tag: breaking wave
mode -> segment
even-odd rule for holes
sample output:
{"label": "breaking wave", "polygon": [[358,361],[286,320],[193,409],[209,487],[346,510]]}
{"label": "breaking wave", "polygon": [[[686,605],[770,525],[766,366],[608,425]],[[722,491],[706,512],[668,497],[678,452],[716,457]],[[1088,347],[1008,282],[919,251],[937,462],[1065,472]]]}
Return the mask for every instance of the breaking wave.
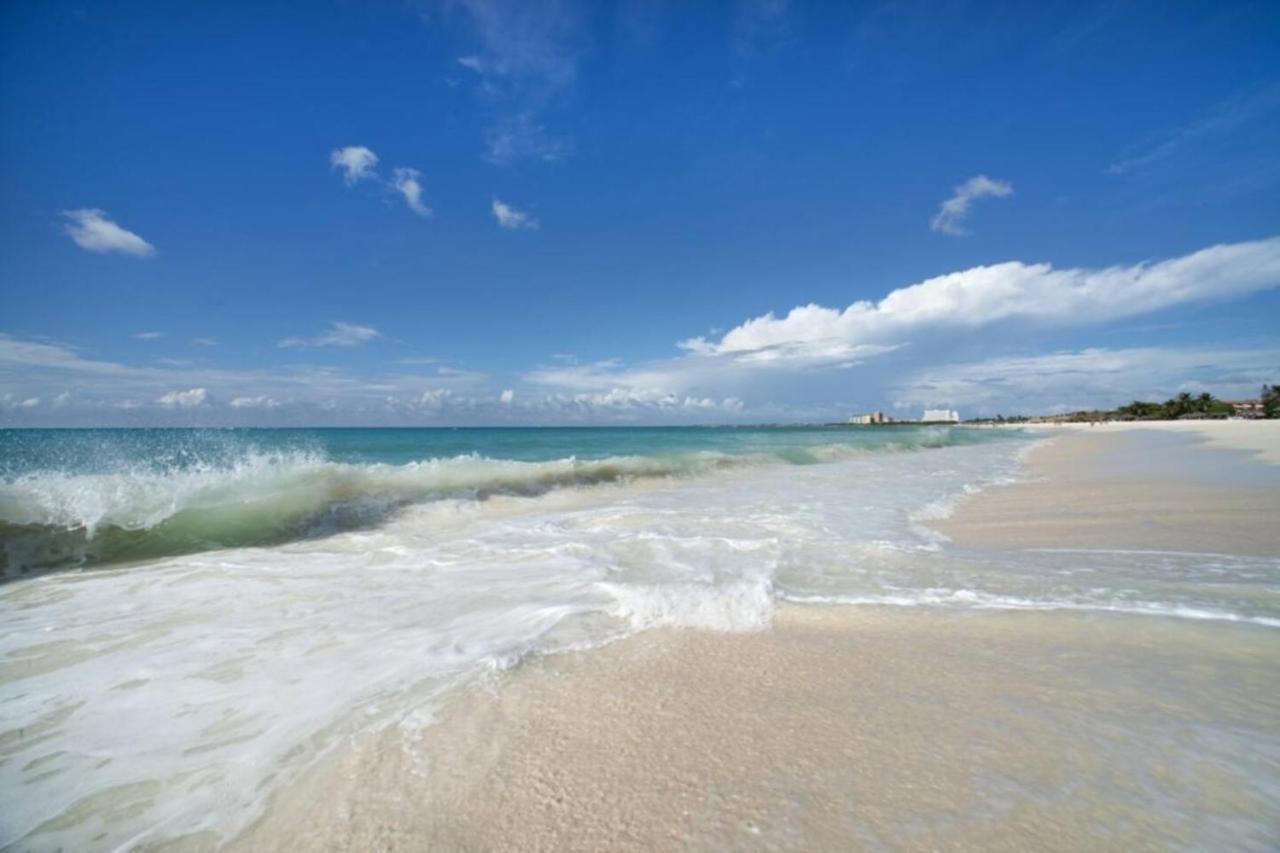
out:
{"label": "breaking wave", "polygon": [[867,454],[946,446],[956,442],[949,429],[929,429],[870,448],[838,444],[773,449],[769,452],[732,454],[709,450],[661,455],[634,455],[592,459],[564,458],[545,461],[523,461],[470,454],[400,464],[335,462],[313,453],[248,451],[235,458],[158,469],[144,465],[101,473],[71,473],[60,470],[30,472],[0,481],[0,580],[48,570],[153,558],[227,547],[264,546],[378,524],[408,504],[447,499],[483,500],[494,495],[537,496],[557,489],[667,477],[695,477],[737,467],[773,464],[822,464]]}

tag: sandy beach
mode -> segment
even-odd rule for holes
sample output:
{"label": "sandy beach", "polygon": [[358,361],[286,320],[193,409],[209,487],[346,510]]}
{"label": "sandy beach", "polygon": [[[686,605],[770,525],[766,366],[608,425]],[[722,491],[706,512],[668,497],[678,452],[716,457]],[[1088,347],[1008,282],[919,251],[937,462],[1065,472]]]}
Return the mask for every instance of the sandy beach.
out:
{"label": "sandy beach", "polygon": [[[596,650],[536,658],[456,695],[429,725],[410,717],[351,741],[274,799],[267,815],[238,840],[239,849],[344,850],[854,849],[965,850],[1267,850],[1280,841],[1280,630],[1206,619],[1049,609],[1005,610],[782,604],[764,630],[743,633],[655,629]],[[1280,423],[1110,426],[1062,432],[1027,455],[1023,480],[972,496],[935,524],[957,547],[995,555],[1033,549],[1123,549],[1278,556]]]}

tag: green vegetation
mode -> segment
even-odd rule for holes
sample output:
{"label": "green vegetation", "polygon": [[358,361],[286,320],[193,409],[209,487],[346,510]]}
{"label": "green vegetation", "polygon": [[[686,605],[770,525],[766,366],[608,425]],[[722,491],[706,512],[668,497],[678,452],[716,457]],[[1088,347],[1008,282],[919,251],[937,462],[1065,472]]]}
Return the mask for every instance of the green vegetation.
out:
{"label": "green vegetation", "polygon": [[1280,418],[1280,385],[1263,385],[1260,397],[1263,406],[1264,416],[1270,419]]}
{"label": "green vegetation", "polygon": [[[1162,402],[1136,400],[1113,410],[1084,410],[1053,416],[1046,419],[1061,422],[1087,422],[1121,420],[1169,420],[1181,418],[1223,418],[1235,415],[1259,417],[1256,407],[1251,412],[1243,407],[1239,412],[1232,403],[1218,399],[1206,392],[1196,395],[1183,391],[1175,397]],[[1280,419],[1280,384],[1262,385],[1260,400],[1263,418]],[[1021,423],[1042,418],[997,415],[993,418],[974,419],[974,423]]]}
{"label": "green vegetation", "polygon": [[1103,413],[1111,418],[1140,419],[1174,419],[1189,415],[1220,417],[1230,416],[1233,412],[1232,404],[1214,398],[1209,392],[1194,396],[1186,391],[1175,397],[1161,403],[1138,401],[1120,407],[1111,413]]}

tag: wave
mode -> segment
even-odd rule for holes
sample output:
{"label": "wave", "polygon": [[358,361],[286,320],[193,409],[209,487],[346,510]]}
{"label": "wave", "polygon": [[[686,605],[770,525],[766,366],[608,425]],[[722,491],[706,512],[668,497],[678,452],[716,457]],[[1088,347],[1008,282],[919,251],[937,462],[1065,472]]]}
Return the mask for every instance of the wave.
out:
{"label": "wave", "polygon": [[250,454],[228,466],[195,467],[159,472],[145,470],[83,475],[49,472],[24,475],[0,486],[0,576],[14,576],[44,569],[149,558],[225,547],[267,545],[375,524],[409,503],[452,498],[483,499],[495,495],[535,496],[559,488],[668,476],[689,476],[759,460],[705,452],[666,457],[615,457],[597,460],[563,459],[536,463],[470,455],[395,465],[338,463],[303,454]]}
{"label": "wave", "polygon": [[772,464],[810,465],[841,461],[871,454],[932,448],[968,442],[970,437],[945,428],[929,428],[872,445],[841,443],[794,445],[734,453],[704,450],[586,459],[571,457],[542,461],[523,461],[470,454],[400,464],[339,462],[305,451],[263,452],[250,448],[205,464],[197,461],[162,468],[143,460],[102,473],[73,473],[62,470],[40,470],[6,478],[0,485],[0,580],[51,570],[161,557],[228,547],[263,546],[375,525],[409,504],[442,499],[484,499],[494,495],[537,496],[556,489],[664,477],[692,477],[738,467]]}

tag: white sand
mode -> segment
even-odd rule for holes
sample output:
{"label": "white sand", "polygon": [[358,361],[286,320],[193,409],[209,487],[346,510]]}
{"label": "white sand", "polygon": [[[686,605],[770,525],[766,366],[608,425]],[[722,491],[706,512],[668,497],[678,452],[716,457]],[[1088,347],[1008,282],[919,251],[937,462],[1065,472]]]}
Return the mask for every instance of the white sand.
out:
{"label": "white sand", "polygon": [[1113,424],[1057,431],[1053,441],[1032,451],[1026,459],[1027,480],[1010,486],[994,488],[958,505],[949,518],[930,523],[960,546],[994,548],[1124,548],[1271,556],[1280,556],[1280,471],[1263,458],[1280,453],[1280,422],[1202,422],[1193,428],[1181,422],[1146,426]]}
{"label": "white sand", "polygon": [[1241,420],[1109,422],[1095,424],[1027,424],[1018,426],[1034,429],[1083,431],[1094,433],[1131,432],[1135,430],[1153,430],[1193,435],[1218,448],[1244,450],[1255,453],[1258,459],[1280,466],[1280,420]]}

